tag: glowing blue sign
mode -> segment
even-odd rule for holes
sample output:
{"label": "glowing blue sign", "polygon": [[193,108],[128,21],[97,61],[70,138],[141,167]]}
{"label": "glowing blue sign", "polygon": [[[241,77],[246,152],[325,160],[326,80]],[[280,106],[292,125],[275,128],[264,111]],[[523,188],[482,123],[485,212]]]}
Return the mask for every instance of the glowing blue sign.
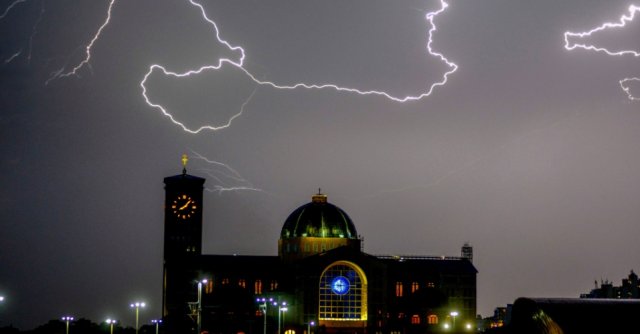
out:
{"label": "glowing blue sign", "polygon": [[338,295],[344,295],[349,292],[350,286],[349,280],[346,278],[342,276],[337,276],[332,280],[331,284],[331,288],[332,292]]}

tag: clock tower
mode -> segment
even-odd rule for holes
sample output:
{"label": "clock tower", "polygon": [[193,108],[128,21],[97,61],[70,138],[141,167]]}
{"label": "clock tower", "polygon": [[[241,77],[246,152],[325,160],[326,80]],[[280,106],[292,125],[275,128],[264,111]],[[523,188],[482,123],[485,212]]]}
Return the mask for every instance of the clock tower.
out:
{"label": "clock tower", "polygon": [[187,155],[183,155],[182,159],[183,165],[183,169],[182,174],[164,178],[165,188],[165,206],[164,260],[177,259],[194,255],[201,255],[202,235],[202,230],[203,186],[205,179],[187,174],[186,171]]}
{"label": "clock tower", "polygon": [[182,158],[183,169],[181,174],[164,178],[165,190],[164,215],[164,252],[163,275],[163,317],[167,328],[183,328],[184,324],[189,322],[188,315],[189,311],[188,304],[194,300],[192,279],[196,274],[198,260],[202,252],[202,226],[203,192],[205,179],[187,174],[186,165],[188,160],[185,154]]}

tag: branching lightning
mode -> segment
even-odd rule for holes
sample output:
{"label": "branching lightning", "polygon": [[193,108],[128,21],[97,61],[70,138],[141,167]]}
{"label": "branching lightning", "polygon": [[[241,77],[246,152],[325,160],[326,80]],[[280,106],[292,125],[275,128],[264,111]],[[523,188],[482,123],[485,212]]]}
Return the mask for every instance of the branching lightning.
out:
{"label": "branching lightning", "polygon": [[83,67],[89,63],[91,59],[91,49],[96,41],[98,40],[103,30],[109,23],[111,19],[111,14],[112,10],[115,0],[110,0],[107,12],[107,16],[104,22],[99,28],[89,43],[85,48],[85,58],[68,72],[64,72],[65,68],[64,67],[58,70],[53,72],[53,75],[45,82],[45,86],[51,81],[57,78],[66,77],[73,75],[77,75],[77,72]]}
{"label": "branching lightning", "polygon": [[[611,56],[629,56],[640,57],[640,52],[635,50],[621,50],[613,51],[603,47],[599,47],[589,44],[574,42],[570,42],[571,38],[583,39],[589,37],[598,32],[601,32],[608,29],[619,29],[625,27],[626,25],[634,20],[636,13],[640,11],[640,6],[631,5],[628,9],[629,13],[621,16],[619,22],[609,22],[605,23],[600,26],[585,32],[572,32],[568,31],[564,33],[564,49],[571,51],[575,49],[583,49],[588,51],[601,52]],[[619,81],[620,86],[627,95],[630,100],[640,100],[640,98],[634,97],[631,93],[627,83],[630,81],[640,81],[640,78],[630,77]]]}
{"label": "branching lightning", "polygon": [[210,192],[216,192],[220,194],[224,192],[235,191],[247,191],[266,192],[255,187],[238,172],[228,165],[221,162],[215,161],[208,158],[192,150],[190,151],[195,155],[194,158],[201,160],[214,167],[201,170],[218,183],[211,188],[206,188],[204,189]]}
{"label": "branching lightning", "polygon": [[444,12],[448,6],[447,2],[440,0],[441,8],[435,11],[427,13],[425,17],[430,27],[428,31],[428,37],[426,49],[429,55],[435,57],[446,64],[450,68],[443,75],[441,80],[433,83],[421,94],[412,96],[395,96],[383,91],[371,90],[362,90],[355,88],[344,87],[334,84],[316,84],[298,83],[283,85],[259,79],[244,67],[245,51],[241,46],[233,46],[227,41],[221,38],[220,30],[214,20],[209,18],[203,6],[194,0],[188,0],[192,5],[198,8],[204,20],[211,25],[218,43],[225,45],[230,51],[239,52],[237,59],[221,58],[214,64],[204,66],[181,73],[173,72],[158,64],[152,64],[140,83],[143,97],[148,105],[159,110],[175,124],[179,126],[185,131],[191,133],[198,133],[204,130],[210,130],[214,131],[227,128],[233,119],[241,114],[242,110],[231,118],[226,124],[217,126],[208,125],[195,129],[190,129],[180,122],[162,105],[152,102],[147,93],[146,83],[152,73],[159,70],[163,75],[181,78],[199,74],[206,71],[217,71],[226,65],[234,67],[240,70],[255,83],[262,86],[267,86],[281,90],[291,90],[300,88],[307,89],[331,89],[336,91],[366,95],[377,95],[399,103],[419,100],[431,95],[436,87],[445,85],[450,75],[457,71],[458,65],[450,61],[441,53],[434,51],[432,47],[433,35],[437,28],[434,22],[436,16]]}

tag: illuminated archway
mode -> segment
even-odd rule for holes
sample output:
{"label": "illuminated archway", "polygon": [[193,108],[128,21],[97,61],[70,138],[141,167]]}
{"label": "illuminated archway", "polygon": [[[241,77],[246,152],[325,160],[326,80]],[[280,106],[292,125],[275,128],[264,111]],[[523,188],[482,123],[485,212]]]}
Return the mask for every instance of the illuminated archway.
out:
{"label": "illuminated archway", "polygon": [[337,261],[328,266],[322,273],[320,277],[319,288],[319,321],[367,321],[367,279],[362,269],[352,262],[346,261]]}

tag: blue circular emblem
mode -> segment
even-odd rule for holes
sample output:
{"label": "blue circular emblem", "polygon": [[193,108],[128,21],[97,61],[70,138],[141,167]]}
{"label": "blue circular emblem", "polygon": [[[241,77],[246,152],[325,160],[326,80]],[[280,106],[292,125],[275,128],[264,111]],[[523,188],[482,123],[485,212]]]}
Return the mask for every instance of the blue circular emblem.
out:
{"label": "blue circular emblem", "polygon": [[350,288],[350,284],[348,279],[342,276],[336,276],[331,282],[331,288],[332,292],[338,295],[342,295],[347,294]]}

